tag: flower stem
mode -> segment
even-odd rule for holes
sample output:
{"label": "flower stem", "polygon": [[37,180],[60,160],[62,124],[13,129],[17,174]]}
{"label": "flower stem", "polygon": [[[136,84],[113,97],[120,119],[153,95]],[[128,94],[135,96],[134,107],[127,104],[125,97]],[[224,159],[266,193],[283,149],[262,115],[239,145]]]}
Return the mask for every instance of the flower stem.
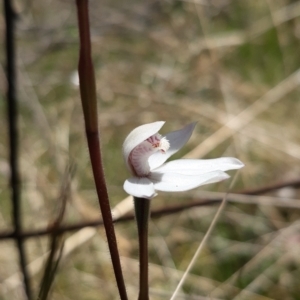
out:
{"label": "flower stem", "polygon": [[107,189],[104,175],[100,145],[98,125],[96,87],[94,69],[91,54],[91,46],[89,22],[88,0],[76,0],[77,8],[80,43],[80,51],[78,68],[80,83],[80,89],[85,125],[87,139],[93,173],[105,230],[115,276],[121,300],[126,300],[128,299],[125,286],[115,232],[114,229],[113,222]]}
{"label": "flower stem", "polygon": [[150,212],[150,199],[140,198],[134,197],[134,202],[136,218],[138,231],[139,243],[139,250],[140,270],[139,293],[138,300],[149,300],[149,296],[148,273],[148,227]]}

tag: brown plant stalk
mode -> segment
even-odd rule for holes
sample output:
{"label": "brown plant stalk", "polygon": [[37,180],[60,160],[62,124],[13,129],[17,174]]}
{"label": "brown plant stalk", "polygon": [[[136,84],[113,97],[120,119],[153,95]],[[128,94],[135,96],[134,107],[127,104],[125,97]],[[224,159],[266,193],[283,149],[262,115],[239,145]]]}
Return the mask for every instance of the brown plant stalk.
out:
{"label": "brown plant stalk", "polygon": [[118,288],[120,297],[122,300],[126,300],[127,296],[121,266],[118,248],[114,229],[113,222],[107,189],[104,177],[100,147],[97,111],[96,88],[94,70],[91,54],[91,46],[89,24],[88,0],[76,0],[79,27],[80,43],[80,54],[78,67],[80,84],[80,91],[84,116],[86,133],[93,173],[104,226],[106,234],[113,267]]}
{"label": "brown plant stalk", "polygon": [[150,207],[151,201],[150,199],[140,198],[134,197],[135,216],[137,224],[139,245],[139,293],[138,300],[149,300],[149,295],[148,262],[149,257],[148,250],[148,229],[150,213]]}
{"label": "brown plant stalk", "polygon": [[7,104],[8,126],[9,148],[10,178],[10,183],[12,206],[12,213],[14,228],[14,234],[19,254],[19,261],[21,270],[23,277],[23,281],[27,299],[32,299],[32,295],[29,276],[26,266],[27,265],[27,261],[23,238],[21,233],[22,229],[21,210],[21,189],[18,158],[19,142],[18,119],[18,106],[16,94],[16,78],[15,55],[15,27],[16,15],[14,11],[10,0],[5,0],[4,3],[5,25],[6,25],[5,32],[6,64],[7,88]]}

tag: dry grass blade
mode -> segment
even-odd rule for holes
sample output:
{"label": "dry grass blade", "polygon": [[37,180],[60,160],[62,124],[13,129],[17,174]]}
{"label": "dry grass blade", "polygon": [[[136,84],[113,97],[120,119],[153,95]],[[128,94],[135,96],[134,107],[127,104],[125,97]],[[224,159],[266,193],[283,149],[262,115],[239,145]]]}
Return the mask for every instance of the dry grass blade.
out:
{"label": "dry grass blade", "polygon": [[[80,246],[89,241],[93,237],[94,237],[97,232],[95,228],[84,228],[74,234],[65,241],[61,257],[61,261],[66,258],[75,250]],[[4,295],[12,290],[17,288],[21,283],[21,274],[22,273],[18,272],[13,274],[1,282],[0,287]],[[30,276],[33,277],[40,272],[44,265],[50,253],[51,252],[46,252],[40,257],[29,263],[27,266]]]}
{"label": "dry grass blade", "polygon": [[202,144],[195,148],[186,155],[188,157],[202,157],[211,151],[217,146],[221,143],[240,130],[249,123],[255,119],[258,115],[267,110],[270,106],[274,104],[299,86],[300,82],[300,70],[298,70],[292,74],[266,93],[264,96],[257,100],[251,105],[236,116],[231,119],[227,123],[208,138],[204,140]]}
{"label": "dry grass blade", "polygon": [[[39,300],[45,300],[49,299],[51,287],[52,287],[54,279],[58,270],[58,266],[62,256],[64,244],[62,236],[56,235],[55,230],[51,237],[49,255],[44,269],[44,273],[42,277],[40,285],[40,289],[38,297]],[[55,228],[59,228],[64,216],[67,202],[70,196],[70,187],[72,178],[74,174],[74,166],[69,166],[66,170],[64,177],[62,181],[62,185],[60,194],[59,198],[61,206],[58,213],[57,217],[52,226]]]}
{"label": "dry grass blade", "polygon": [[[215,289],[211,292],[211,296],[223,296],[225,291],[227,290],[228,285],[233,285],[240,275],[240,272],[249,272],[263,263],[263,261],[278,251],[277,245],[283,242],[288,236],[292,236],[299,228],[300,222],[295,222],[295,223],[284,228],[280,230],[276,233],[274,233],[275,237],[261,250],[250,260],[240,269],[228,278],[225,282],[221,284]],[[252,292],[246,290],[244,292]],[[288,257],[291,255],[288,253]]]}
{"label": "dry grass blade", "polygon": [[249,292],[254,293],[260,293],[274,286],[274,279],[278,273],[281,273],[289,264],[293,263],[294,257],[300,249],[295,249],[291,249],[287,252],[282,254],[283,255],[279,258],[269,267],[260,274],[250,283],[233,298],[231,299],[234,300],[243,299]]}
{"label": "dry grass blade", "polygon": [[[97,233],[97,229],[92,227],[88,227],[80,230],[69,237],[65,240],[63,249],[62,254],[60,260],[64,260],[74,251],[93,238]],[[124,199],[119,203],[112,209],[112,213],[114,217],[114,220],[116,220],[130,211],[133,207],[133,201],[131,196]],[[4,280],[0,284],[0,290],[5,291],[6,294],[13,289],[17,288],[21,283],[21,273],[17,272]],[[33,261],[27,265],[29,271],[30,277],[33,277],[40,272],[44,265],[50,253],[49,251]]]}
{"label": "dry grass blade", "polygon": [[[219,48],[231,47],[235,47],[246,43],[264,34],[269,30],[293,19],[299,17],[300,13],[300,2],[298,1],[296,2],[282,7],[282,8],[272,11],[272,20],[268,17],[264,17],[253,22],[251,24],[245,31],[236,31],[232,32],[232,29],[228,34],[227,32],[219,34],[212,35],[207,34],[202,41],[201,39],[194,43],[192,47],[192,51],[197,53],[207,49],[210,50],[215,50]],[[198,17],[199,21],[202,22],[202,18],[200,16],[200,10],[198,7],[198,1],[194,0],[182,0],[195,4]]]}
{"label": "dry grass blade", "polygon": [[[206,242],[210,236],[226,204],[227,194],[226,194],[223,199],[209,227],[200,244],[196,251],[187,268],[170,299],[170,300],[174,300],[185,281],[187,277],[195,263],[197,258],[198,258]],[[237,172],[231,182],[229,187],[229,191],[233,187],[239,172]]]}
{"label": "dry grass blade", "polygon": [[[286,198],[282,197],[269,196],[259,195],[258,196],[228,193],[227,196],[227,202],[234,203],[248,204],[257,205],[262,205],[280,207],[284,208],[285,207],[287,208],[300,209],[299,199]],[[223,198],[223,193],[204,191],[191,193],[189,194],[193,195],[193,198],[206,199],[214,200]]]}

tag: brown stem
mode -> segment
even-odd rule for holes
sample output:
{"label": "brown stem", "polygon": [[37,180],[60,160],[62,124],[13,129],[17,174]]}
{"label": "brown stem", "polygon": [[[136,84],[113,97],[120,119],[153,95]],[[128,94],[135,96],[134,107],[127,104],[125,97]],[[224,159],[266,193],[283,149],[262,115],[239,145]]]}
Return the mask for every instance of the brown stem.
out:
{"label": "brown stem", "polygon": [[19,254],[19,261],[22,274],[25,291],[28,299],[32,299],[32,295],[28,271],[26,267],[27,263],[27,259],[21,231],[22,224],[21,219],[21,191],[20,187],[21,185],[19,172],[18,153],[19,134],[18,129],[18,107],[16,93],[15,41],[15,26],[16,16],[13,10],[11,0],[4,0],[5,26],[6,24],[5,31],[6,65],[7,87],[7,103],[9,147],[10,177],[11,198],[12,202],[13,214],[14,230],[16,242]]}
{"label": "brown stem", "polygon": [[143,198],[134,197],[135,215],[137,223],[139,243],[139,258],[140,264],[139,268],[140,273],[139,288],[139,295],[138,300],[149,300],[149,295],[148,272],[148,227],[150,212],[150,204],[151,200]]}
{"label": "brown stem", "polygon": [[113,223],[107,190],[103,171],[99,137],[97,111],[96,88],[94,70],[91,55],[91,48],[89,24],[88,0],[76,0],[77,8],[80,39],[80,53],[78,71],[79,69],[80,90],[86,130],[87,139],[93,172],[100,207],[112,262],[120,297],[123,300],[127,300],[127,295],[121,267],[120,259]]}
{"label": "brown stem", "polygon": [[124,281],[121,266],[120,259],[115,233],[109,200],[102,167],[100,150],[98,134],[87,133],[89,150],[92,163],[92,167],[94,175],[98,197],[104,225],[106,233],[108,244],[116,279],[121,299],[127,300],[127,295]]}

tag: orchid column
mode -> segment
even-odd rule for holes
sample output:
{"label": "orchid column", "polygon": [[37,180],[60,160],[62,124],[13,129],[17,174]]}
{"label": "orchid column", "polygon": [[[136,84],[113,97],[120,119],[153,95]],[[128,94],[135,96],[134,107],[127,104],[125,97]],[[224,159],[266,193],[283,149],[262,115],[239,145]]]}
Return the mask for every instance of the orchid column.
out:
{"label": "orchid column", "polygon": [[123,154],[126,165],[133,176],[125,181],[124,186],[125,191],[134,197],[135,210],[138,229],[140,250],[139,252],[140,266],[140,290],[138,300],[149,300],[148,273],[148,224],[151,199],[157,195],[156,191],[178,192],[185,191],[207,184],[221,181],[230,177],[225,171],[235,169],[239,169],[244,166],[242,162],[235,158],[225,157],[214,159],[203,160],[191,159],[181,159],[165,163],[168,158],[179,150],[189,139],[195,127],[196,123],[192,123],[180,130],[169,133],[162,137],[158,132],[166,122],[160,121],[143,125],[136,128],[128,135],[123,145]]}

